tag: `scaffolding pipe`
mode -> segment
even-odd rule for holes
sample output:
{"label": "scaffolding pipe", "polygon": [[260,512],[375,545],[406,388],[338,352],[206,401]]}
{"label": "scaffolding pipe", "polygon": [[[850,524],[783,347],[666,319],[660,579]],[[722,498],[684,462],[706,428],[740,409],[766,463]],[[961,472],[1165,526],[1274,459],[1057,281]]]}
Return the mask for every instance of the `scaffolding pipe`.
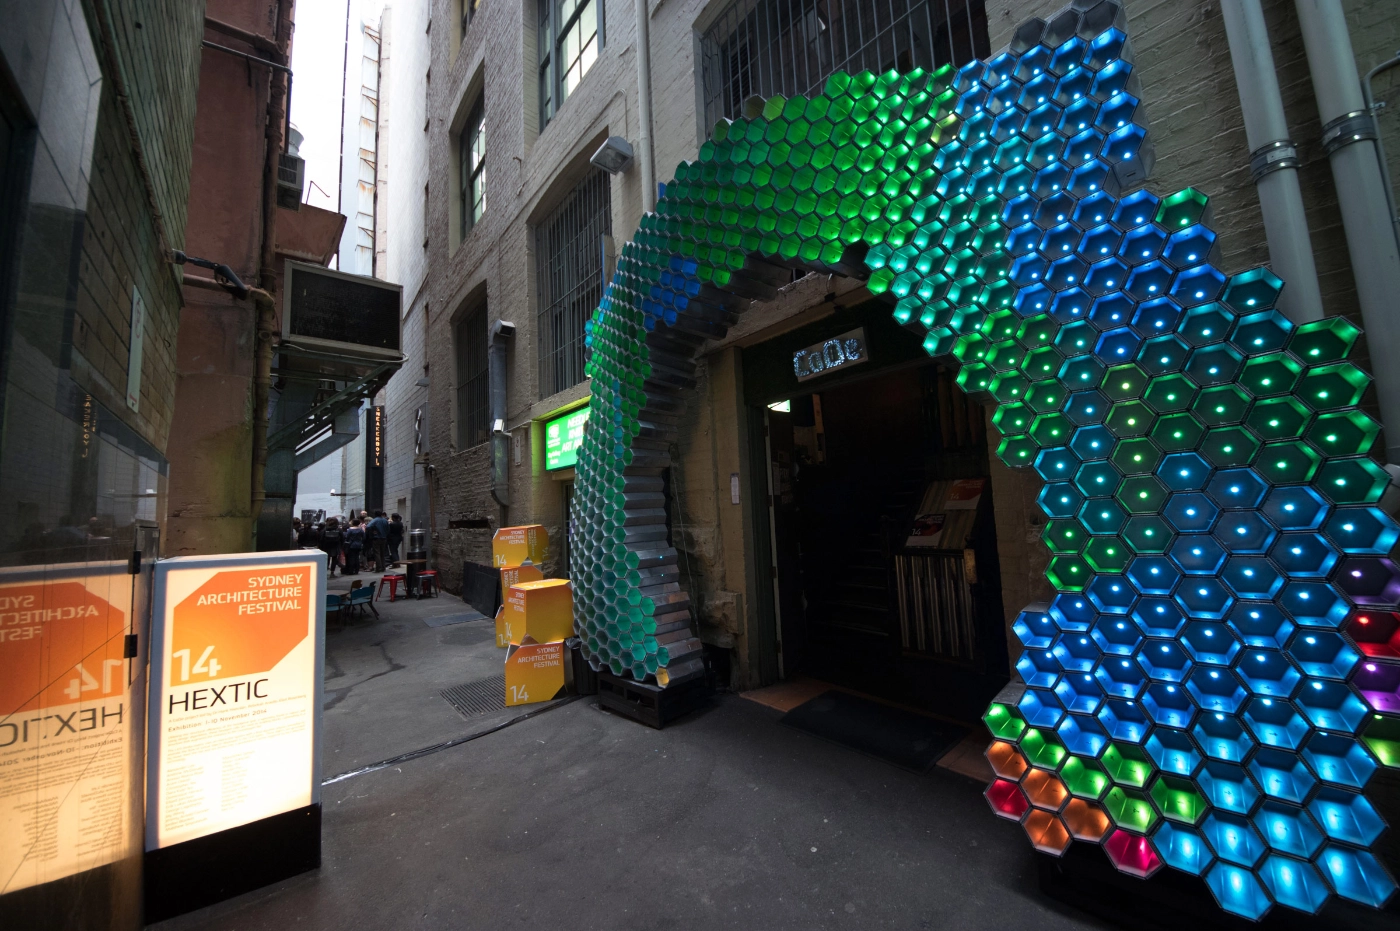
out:
{"label": "scaffolding pipe", "polygon": [[1378,406],[1385,431],[1386,463],[1400,463],[1400,366],[1389,364],[1400,357],[1400,324],[1392,310],[1400,288],[1400,254],[1388,209],[1388,199],[1375,144],[1377,135],[1374,117],[1366,108],[1349,35],[1340,0],[1295,0],[1323,131],[1321,140],[1331,164],[1372,365]]}
{"label": "scaffolding pipe", "polygon": [[1272,269],[1286,284],[1279,298],[1278,308],[1297,324],[1324,317],[1319,283],[1297,173],[1299,162],[1296,148],[1290,139],[1265,20],[1259,0],[1224,0],[1221,7],[1241,106],[1250,156],[1250,167],[1259,198]]}

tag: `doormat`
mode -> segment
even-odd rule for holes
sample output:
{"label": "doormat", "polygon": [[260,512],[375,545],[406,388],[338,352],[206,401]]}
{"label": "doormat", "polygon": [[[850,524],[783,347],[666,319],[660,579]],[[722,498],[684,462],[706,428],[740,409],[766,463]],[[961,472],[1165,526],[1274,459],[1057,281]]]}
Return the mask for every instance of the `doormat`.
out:
{"label": "doormat", "polygon": [[468,719],[505,708],[505,684],[504,675],[500,674],[442,690],[439,694],[460,714]]}
{"label": "doormat", "polygon": [[928,771],[943,754],[961,739],[966,730],[915,713],[836,690],[829,690],[797,707],[782,717],[779,723],[918,773]]}
{"label": "doormat", "polygon": [[469,609],[468,611],[461,613],[448,614],[424,618],[424,623],[431,628],[436,628],[474,621],[487,620],[486,616],[474,610]]}

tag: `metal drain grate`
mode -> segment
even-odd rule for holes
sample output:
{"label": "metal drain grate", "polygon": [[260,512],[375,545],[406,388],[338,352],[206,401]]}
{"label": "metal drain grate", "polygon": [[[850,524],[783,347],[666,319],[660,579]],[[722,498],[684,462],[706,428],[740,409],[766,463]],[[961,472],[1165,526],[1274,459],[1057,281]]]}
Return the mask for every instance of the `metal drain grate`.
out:
{"label": "metal drain grate", "polygon": [[441,690],[440,694],[458,713],[468,718],[504,709],[505,705],[505,686],[504,675],[497,675]]}

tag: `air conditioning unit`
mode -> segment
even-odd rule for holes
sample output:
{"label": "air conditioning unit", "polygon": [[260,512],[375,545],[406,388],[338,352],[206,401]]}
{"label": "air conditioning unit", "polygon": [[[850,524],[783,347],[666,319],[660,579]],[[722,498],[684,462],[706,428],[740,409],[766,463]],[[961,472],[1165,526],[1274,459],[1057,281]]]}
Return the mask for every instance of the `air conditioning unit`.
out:
{"label": "air conditioning unit", "polygon": [[302,201],[305,183],[305,161],[296,154],[283,153],[279,155],[277,200],[278,206],[298,211]]}

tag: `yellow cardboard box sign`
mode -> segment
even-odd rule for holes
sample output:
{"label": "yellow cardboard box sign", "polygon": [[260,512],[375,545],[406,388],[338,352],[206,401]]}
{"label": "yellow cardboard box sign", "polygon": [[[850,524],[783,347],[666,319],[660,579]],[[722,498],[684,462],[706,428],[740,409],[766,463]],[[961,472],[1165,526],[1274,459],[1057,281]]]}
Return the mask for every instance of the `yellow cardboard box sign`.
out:
{"label": "yellow cardboard box sign", "polygon": [[512,586],[522,583],[542,580],[544,576],[541,567],[534,565],[514,565],[499,568],[503,604],[509,597],[509,591]]}
{"label": "yellow cardboard box sign", "polygon": [[510,644],[521,644],[527,637],[537,643],[561,641],[573,635],[572,592],[569,579],[544,579],[516,584],[509,589],[508,596],[503,607],[505,632]]}
{"label": "yellow cardboard box sign", "polygon": [[498,567],[519,566],[528,561],[537,565],[544,562],[548,549],[549,539],[546,529],[541,525],[529,525],[525,526],[501,528],[493,535],[492,546],[493,566]]}
{"label": "yellow cardboard box sign", "polygon": [[505,621],[505,605],[503,604],[498,608],[495,618],[496,645],[499,649],[508,647],[510,643]]}
{"label": "yellow cardboard box sign", "polygon": [[548,701],[561,696],[565,689],[564,659],[565,649],[562,642],[554,643],[529,643],[511,646],[505,662],[505,704],[509,706]]}

